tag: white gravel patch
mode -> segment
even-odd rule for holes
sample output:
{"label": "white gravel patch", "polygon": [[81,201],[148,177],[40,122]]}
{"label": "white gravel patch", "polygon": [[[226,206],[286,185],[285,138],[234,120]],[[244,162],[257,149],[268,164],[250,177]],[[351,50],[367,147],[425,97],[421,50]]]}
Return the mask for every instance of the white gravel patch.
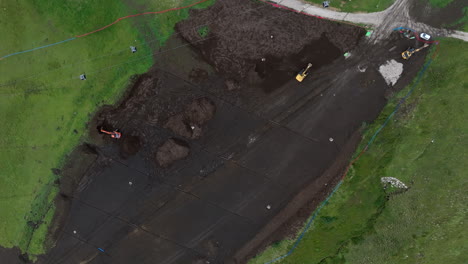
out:
{"label": "white gravel patch", "polygon": [[396,61],[392,59],[392,60],[388,61],[384,64],[379,67],[379,71],[382,75],[386,81],[387,85],[395,85],[396,83],[399,79],[403,71],[403,64]]}
{"label": "white gravel patch", "polygon": [[408,187],[402,182],[396,178],[392,177],[382,177],[381,179],[381,183],[385,185],[388,184],[390,184],[392,187],[404,189],[408,189]]}

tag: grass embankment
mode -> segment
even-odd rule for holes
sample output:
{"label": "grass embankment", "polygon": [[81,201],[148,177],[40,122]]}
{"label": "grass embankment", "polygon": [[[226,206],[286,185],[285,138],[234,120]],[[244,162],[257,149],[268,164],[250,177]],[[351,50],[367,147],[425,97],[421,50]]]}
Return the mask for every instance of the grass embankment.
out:
{"label": "grass embankment", "polygon": [[[335,9],[342,12],[368,12],[366,13],[382,11],[384,10],[393,4],[394,0],[354,0],[350,1],[330,1],[330,8]],[[322,5],[325,0],[305,0],[318,5]]]}
{"label": "grass embankment", "polygon": [[[458,40],[444,39],[441,44],[440,52],[428,69],[413,94],[378,137],[370,148],[353,167],[340,188],[319,213],[313,225],[292,255],[280,261],[280,263],[302,264],[326,263],[466,263],[468,248],[466,210],[467,199],[466,192],[468,186],[466,178],[468,167],[468,135],[468,113],[465,108],[468,97],[468,81],[465,70],[468,66],[468,44]],[[264,263],[284,254],[292,246],[292,241],[286,240],[278,243],[250,261],[251,264]],[[365,145],[371,136],[393,110],[398,99],[407,92],[408,87],[387,105],[376,122],[370,126],[365,134],[361,148]],[[403,193],[393,194],[384,191],[380,182],[380,177],[396,177],[408,185],[409,189]]]}
{"label": "grass embankment", "polygon": [[[54,183],[57,177],[50,169],[62,166],[66,156],[84,137],[86,123],[90,117],[101,105],[115,102],[128,84],[131,75],[144,73],[153,63],[153,58],[150,54],[173,33],[175,23],[188,16],[188,10],[181,10],[160,15],[150,15],[155,22],[149,26],[154,33],[149,37],[141,34],[133,19],[127,19],[101,32],[57,46],[11,57],[0,61],[0,132],[2,136],[0,142],[0,245],[7,248],[17,246],[24,252],[34,255],[44,253],[48,227],[54,215],[53,200],[58,190],[58,185]],[[138,12],[121,1],[104,0],[97,3],[86,1],[24,1],[4,0],[1,7],[0,32],[2,38],[1,55],[49,44],[94,30],[112,22],[117,18]],[[153,1],[150,12],[193,3],[194,0]],[[138,46],[138,53],[130,53],[129,45]],[[82,82],[77,77],[85,72],[88,79]],[[205,7],[214,1],[209,1],[196,8]]]}

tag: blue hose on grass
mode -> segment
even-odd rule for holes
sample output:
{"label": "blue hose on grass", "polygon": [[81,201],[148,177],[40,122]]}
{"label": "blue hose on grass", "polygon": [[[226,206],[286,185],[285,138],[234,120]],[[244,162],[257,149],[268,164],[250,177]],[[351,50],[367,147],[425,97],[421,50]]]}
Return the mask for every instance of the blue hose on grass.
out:
{"label": "blue hose on grass", "polygon": [[45,48],[56,45],[66,42],[71,41],[76,39],[76,37],[74,37],[72,38],[58,42],[35,48],[23,51],[12,53],[4,56],[0,58],[0,60],[3,59],[7,58],[12,56],[21,54],[34,51],[36,50]]}

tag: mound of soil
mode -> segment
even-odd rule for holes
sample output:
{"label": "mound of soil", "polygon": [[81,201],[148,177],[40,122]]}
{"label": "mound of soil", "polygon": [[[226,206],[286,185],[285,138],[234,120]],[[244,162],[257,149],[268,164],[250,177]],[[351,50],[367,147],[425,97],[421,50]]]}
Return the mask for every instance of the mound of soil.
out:
{"label": "mound of soil", "polygon": [[[274,90],[282,85],[310,62],[317,68],[330,63],[344,52],[349,51],[356,47],[359,40],[365,33],[364,29],[344,24],[334,23],[293,13],[285,10],[272,8],[263,8],[253,1],[247,0],[233,0],[229,1],[219,1],[210,8],[202,10],[191,10],[192,14],[189,19],[177,24],[177,29],[185,40],[191,43],[212,66],[227,79],[232,80],[226,85],[229,90],[237,88],[233,83],[243,83],[256,84],[268,92]],[[208,24],[210,28],[209,34],[205,38],[201,37],[193,25]],[[209,23],[215,19],[216,23]]]}
{"label": "mound of soil", "polygon": [[158,164],[162,167],[168,167],[176,161],[184,158],[188,156],[190,152],[190,149],[187,143],[179,139],[171,138],[162,144],[158,149],[156,153],[156,160]]}
{"label": "mound of soil", "polygon": [[202,133],[202,126],[207,122],[213,118],[216,111],[216,107],[213,101],[212,102],[209,98],[203,97],[194,100],[187,106],[183,112],[179,113],[168,118],[164,126],[166,128],[170,129],[176,134],[181,136],[187,138],[195,139],[200,137]]}
{"label": "mound of soil", "polygon": [[186,114],[191,123],[199,125],[202,125],[207,122],[213,118],[216,111],[216,107],[213,101],[205,97],[201,98],[199,98],[195,100],[188,106],[186,110]]}
{"label": "mound of soil", "polygon": [[[151,149],[162,144],[163,140],[175,135],[162,135],[158,129],[170,119],[169,126],[178,135],[188,138],[195,138],[201,136],[201,130],[197,127],[193,130],[191,126],[199,126],[213,117],[215,110],[214,103],[205,98],[196,99],[198,96],[193,93],[188,85],[184,85],[182,81],[167,78],[167,74],[154,70],[133,79],[133,83],[119,103],[114,106],[104,106],[90,122],[89,127],[96,127],[89,132],[95,145],[103,145],[111,143],[118,145],[121,158],[127,158],[134,155],[142,149],[144,145],[148,145]],[[122,134],[122,138],[118,140],[112,139],[107,135],[100,135],[99,131],[101,127],[109,131],[119,130]]]}

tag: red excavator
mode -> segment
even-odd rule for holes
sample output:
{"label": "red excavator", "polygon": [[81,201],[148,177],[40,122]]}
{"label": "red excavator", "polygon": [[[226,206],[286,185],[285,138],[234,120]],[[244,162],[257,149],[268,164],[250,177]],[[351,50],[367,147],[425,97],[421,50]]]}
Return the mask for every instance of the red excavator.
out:
{"label": "red excavator", "polygon": [[107,134],[111,136],[111,138],[117,139],[121,138],[122,134],[116,130],[112,132],[107,131],[102,128],[100,128],[100,132]]}

